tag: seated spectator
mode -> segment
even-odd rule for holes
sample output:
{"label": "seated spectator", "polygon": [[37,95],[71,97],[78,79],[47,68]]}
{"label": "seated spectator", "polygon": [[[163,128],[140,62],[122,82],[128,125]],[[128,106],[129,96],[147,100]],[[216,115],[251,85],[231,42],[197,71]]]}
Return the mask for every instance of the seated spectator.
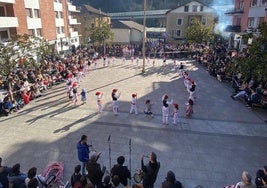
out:
{"label": "seated spectator", "polygon": [[251,93],[251,92],[250,88],[249,88],[247,83],[246,83],[242,85],[241,91],[236,94],[231,96],[232,99],[236,99],[240,97],[245,97],[250,95]]}
{"label": "seated spectator", "polygon": [[30,101],[31,96],[28,92],[24,91],[22,95],[24,105],[28,104]]}
{"label": "seated spectator", "polygon": [[235,188],[256,188],[256,185],[253,184],[251,180],[251,176],[247,171],[243,171],[242,176],[241,182],[238,182],[235,186]]}
{"label": "seated spectator", "polygon": [[183,188],[182,184],[180,183],[182,182],[177,181],[175,177],[175,174],[171,171],[169,171],[168,170],[166,179],[163,183],[162,181],[161,188]]}
{"label": "seated spectator", "polygon": [[27,177],[27,175],[21,172],[20,171],[20,164],[18,163],[14,165],[8,175],[8,177],[9,185],[14,188],[19,188],[24,185],[25,185],[25,180]]}
{"label": "seated spectator", "polygon": [[12,169],[6,166],[2,166],[2,159],[0,156],[0,187],[2,186],[4,188],[8,188],[9,186],[8,175],[11,170]]}
{"label": "seated spectator", "polygon": [[261,99],[260,100],[260,96],[257,90],[256,89],[256,93],[255,91],[251,89],[251,95],[249,95],[246,99],[247,105],[250,109],[252,106],[252,104],[256,104],[260,103]]}

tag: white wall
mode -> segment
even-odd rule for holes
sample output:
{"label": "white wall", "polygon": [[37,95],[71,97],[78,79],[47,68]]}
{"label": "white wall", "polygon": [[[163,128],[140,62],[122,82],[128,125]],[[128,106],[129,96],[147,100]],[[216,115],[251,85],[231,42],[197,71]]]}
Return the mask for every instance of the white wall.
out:
{"label": "white wall", "polygon": [[[189,11],[187,12],[186,13],[191,13],[194,11],[192,11],[193,5],[197,5],[199,6],[203,5],[204,6],[203,12],[208,12],[206,13],[210,12],[214,12],[214,9],[210,8],[206,6],[205,6],[202,4],[198,2],[194,1],[193,1],[189,3],[184,5],[184,6],[182,6],[177,8],[177,9],[170,11],[173,13],[185,13],[185,12],[184,11],[184,7],[185,6],[188,5],[189,7]],[[193,12],[195,13],[197,13],[197,12]]]}
{"label": "white wall", "polygon": [[141,42],[142,40],[142,32],[139,31],[134,29],[131,29],[130,40],[132,42]]}
{"label": "white wall", "polygon": [[115,29],[111,29],[114,35],[113,40],[114,43],[129,43],[130,41],[130,29],[117,29],[113,28]]}
{"label": "white wall", "polygon": [[39,9],[39,0],[27,0],[23,1],[25,2],[25,8],[30,8]]}

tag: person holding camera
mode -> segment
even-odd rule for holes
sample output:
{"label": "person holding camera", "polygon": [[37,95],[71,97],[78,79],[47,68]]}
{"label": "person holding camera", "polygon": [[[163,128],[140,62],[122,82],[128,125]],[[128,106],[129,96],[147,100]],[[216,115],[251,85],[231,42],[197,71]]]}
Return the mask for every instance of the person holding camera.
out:
{"label": "person holding camera", "polygon": [[157,155],[153,152],[151,152],[149,156],[149,161],[145,166],[144,161],[144,155],[141,156],[141,169],[143,173],[143,187],[146,188],[153,188],[154,186],[154,184],[157,178],[158,173],[160,166],[160,162],[157,161]]}

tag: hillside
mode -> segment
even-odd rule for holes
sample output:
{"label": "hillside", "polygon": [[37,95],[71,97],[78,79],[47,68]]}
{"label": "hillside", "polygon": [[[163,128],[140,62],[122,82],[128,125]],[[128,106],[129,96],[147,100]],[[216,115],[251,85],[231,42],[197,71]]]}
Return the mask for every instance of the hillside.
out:
{"label": "hillside", "polygon": [[[73,0],[73,4],[77,6],[83,5],[84,4],[88,4],[107,13],[112,12],[116,12],[135,11],[139,11],[143,10],[143,4],[144,0]],[[147,0],[147,9],[149,10],[162,9],[170,9],[175,7],[179,4],[181,4],[188,1],[189,0]],[[216,1],[216,5],[220,4],[232,4],[234,0],[198,0],[208,5],[215,5],[214,1],[215,3]]]}

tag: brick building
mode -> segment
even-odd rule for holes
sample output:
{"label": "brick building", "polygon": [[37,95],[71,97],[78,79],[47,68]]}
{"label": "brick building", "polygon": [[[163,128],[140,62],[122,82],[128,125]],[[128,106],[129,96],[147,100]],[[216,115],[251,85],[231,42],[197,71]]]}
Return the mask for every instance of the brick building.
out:
{"label": "brick building", "polygon": [[22,35],[26,33],[36,36],[42,37],[48,40],[51,44],[55,45],[56,51],[68,50],[72,45],[79,46],[79,35],[75,25],[79,24],[73,13],[80,11],[72,4],[70,0],[4,0],[0,0],[0,42],[4,42],[11,38],[12,36],[17,35]]}

